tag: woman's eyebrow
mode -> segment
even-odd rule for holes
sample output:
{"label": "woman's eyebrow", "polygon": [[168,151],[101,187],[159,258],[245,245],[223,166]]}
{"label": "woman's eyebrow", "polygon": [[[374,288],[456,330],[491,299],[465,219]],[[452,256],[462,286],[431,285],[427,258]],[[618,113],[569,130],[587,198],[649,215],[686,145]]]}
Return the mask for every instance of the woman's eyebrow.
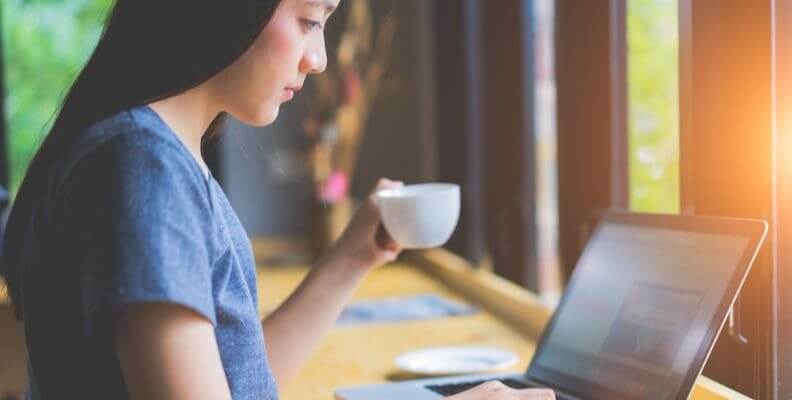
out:
{"label": "woman's eyebrow", "polygon": [[325,9],[326,14],[330,14],[336,9],[336,5],[334,1],[330,0],[307,0],[306,3],[308,6],[321,8]]}

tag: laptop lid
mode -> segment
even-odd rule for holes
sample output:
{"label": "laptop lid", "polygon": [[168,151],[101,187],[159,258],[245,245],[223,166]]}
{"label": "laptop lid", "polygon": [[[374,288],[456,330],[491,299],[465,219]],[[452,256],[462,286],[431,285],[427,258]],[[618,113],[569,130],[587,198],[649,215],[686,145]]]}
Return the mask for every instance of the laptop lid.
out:
{"label": "laptop lid", "polygon": [[556,311],[542,335],[527,373],[528,377],[569,393],[593,399],[687,399],[756,255],[767,231],[766,222],[755,220],[703,217],[611,213],[604,216],[585,248]]}

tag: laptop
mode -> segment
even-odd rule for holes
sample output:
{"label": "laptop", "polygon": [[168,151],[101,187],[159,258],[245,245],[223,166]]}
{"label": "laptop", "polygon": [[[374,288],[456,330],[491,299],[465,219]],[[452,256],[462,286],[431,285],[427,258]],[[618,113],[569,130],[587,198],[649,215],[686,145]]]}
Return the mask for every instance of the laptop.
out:
{"label": "laptop", "polygon": [[488,380],[499,380],[515,388],[545,387],[553,389],[558,399],[687,399],[701,371],[766,235],[767,225],[764,221],[713,217],[653,215],[612,212],[603,216],[582,253],[563,296],[538,342],[532,361],[524,373],[457,376],[342,388],[335,392],[336,399],[349,400],[378,399],[435,399],[461,392]]}

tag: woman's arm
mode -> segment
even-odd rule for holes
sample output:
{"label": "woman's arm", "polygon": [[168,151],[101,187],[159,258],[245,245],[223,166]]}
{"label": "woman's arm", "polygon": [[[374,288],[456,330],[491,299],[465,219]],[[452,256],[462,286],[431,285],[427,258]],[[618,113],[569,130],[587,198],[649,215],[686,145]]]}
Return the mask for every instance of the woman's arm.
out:
{"label": "woman's arm", "polygon": [[[312,269],[300,285],[283,304],[262,322],[266,340],[269,362],[277,383],[281,387],[293,377],[318,344],[321,338],[331,327],[366,273],[371,269],[395,258],[401,250],[400,246],[391,239],[381,225],[379,210],[374,194],[364,200],[340,238]],[[401,182],[381,179],[376,189],[400,186]]]}
{"label": "woman's arm", "polygon": [[162,399],[232,399],[229,390],[219,353],[213,327],[205,317],[184,307],[167,303],[146,303],[125,307],[122,311],[116,329],[116,347],[122,371],[131,399],[157,400]]}
{"label": "woman's arm", "polygon": [[321,338],[330,328],[365,274],[361,268],[353,268],[342,260],[330,259],[316,264],[299,286],[282,305],[267,317],[262,323],[265,334],[269,362],[276,382],[280,388],[292,378],[315,349]]}

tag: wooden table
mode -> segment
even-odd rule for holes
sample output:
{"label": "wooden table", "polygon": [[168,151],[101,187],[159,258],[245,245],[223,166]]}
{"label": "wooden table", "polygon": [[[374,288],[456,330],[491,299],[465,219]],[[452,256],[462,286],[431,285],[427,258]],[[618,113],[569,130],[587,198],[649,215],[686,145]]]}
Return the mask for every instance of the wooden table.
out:
{"label": "wooden table", "polygon": [[[382,382],[413,378],[400,372],[392,361],[398,353],[425,346],[469,344],[501,346],[515,351],[521,357],[518,364],[506,371],[524,371],[534,351],[535,341],[550,316],[550,310],[540,304],[531,293],[484,270],[474,270],[461,259],[441,249],[413,254],[402,262],[386,266],[372,272],[356,293],[357,300],[425,293],[435,293],[448,298],[477,305],[481,311],[474,315],[429,321],[358,325],[334,328],[324,339],[318,350],[295,380],[280,391],[284,400],[315,399],[331,399],[335,387]],[[295,254],[305,249],[291,245],[257,240],[253,242],[257,259],[262,261],[258,271],[261,309],[263,314],[275,308],[297,285],[307,271],[306,265],[272,266],[274,259],[280,264],[294,263],[300,257],[289,257],[282,254]],[[7,393],[20,393],[25,386],[24,346],[21,325],[14,321],[9,305],[0,299],[0,397]],[[747,398],[705,377],[700,377],[692,399],[745,399]],[[272,257],[272,253],[281,254],[277,259]]]}
{"label": "wooden table", "polygon": [[[472,269],[461,259],[441,249],[412,254],[406,261],[386,266],[372,272],[356,293],[355,299],[370,299],[426,293],[434,293],[451,299],[475,304],[482,310],[476,314],[429,321],[367,324],[334,328],[324,340],[315,354],[293,382],[281,388],[282,399],[330,399],[335,387],[383,382],[414,378],[399,371],[392,361],[397,354],[425,346],[472,344],[500,346],[516,352],[520,357],[519,363],[506,371],[524,371],[534,351],[535,340],[550,316],[550,310],[540,304],[531,293],[486,271]],[[307,271],[306,266],[270,267],[262,265],[259,269],[260,307],[264,314],[279,305],[297,285]],[[691,399],[743,399],[747,398],[705,377],[700,377]]]}

